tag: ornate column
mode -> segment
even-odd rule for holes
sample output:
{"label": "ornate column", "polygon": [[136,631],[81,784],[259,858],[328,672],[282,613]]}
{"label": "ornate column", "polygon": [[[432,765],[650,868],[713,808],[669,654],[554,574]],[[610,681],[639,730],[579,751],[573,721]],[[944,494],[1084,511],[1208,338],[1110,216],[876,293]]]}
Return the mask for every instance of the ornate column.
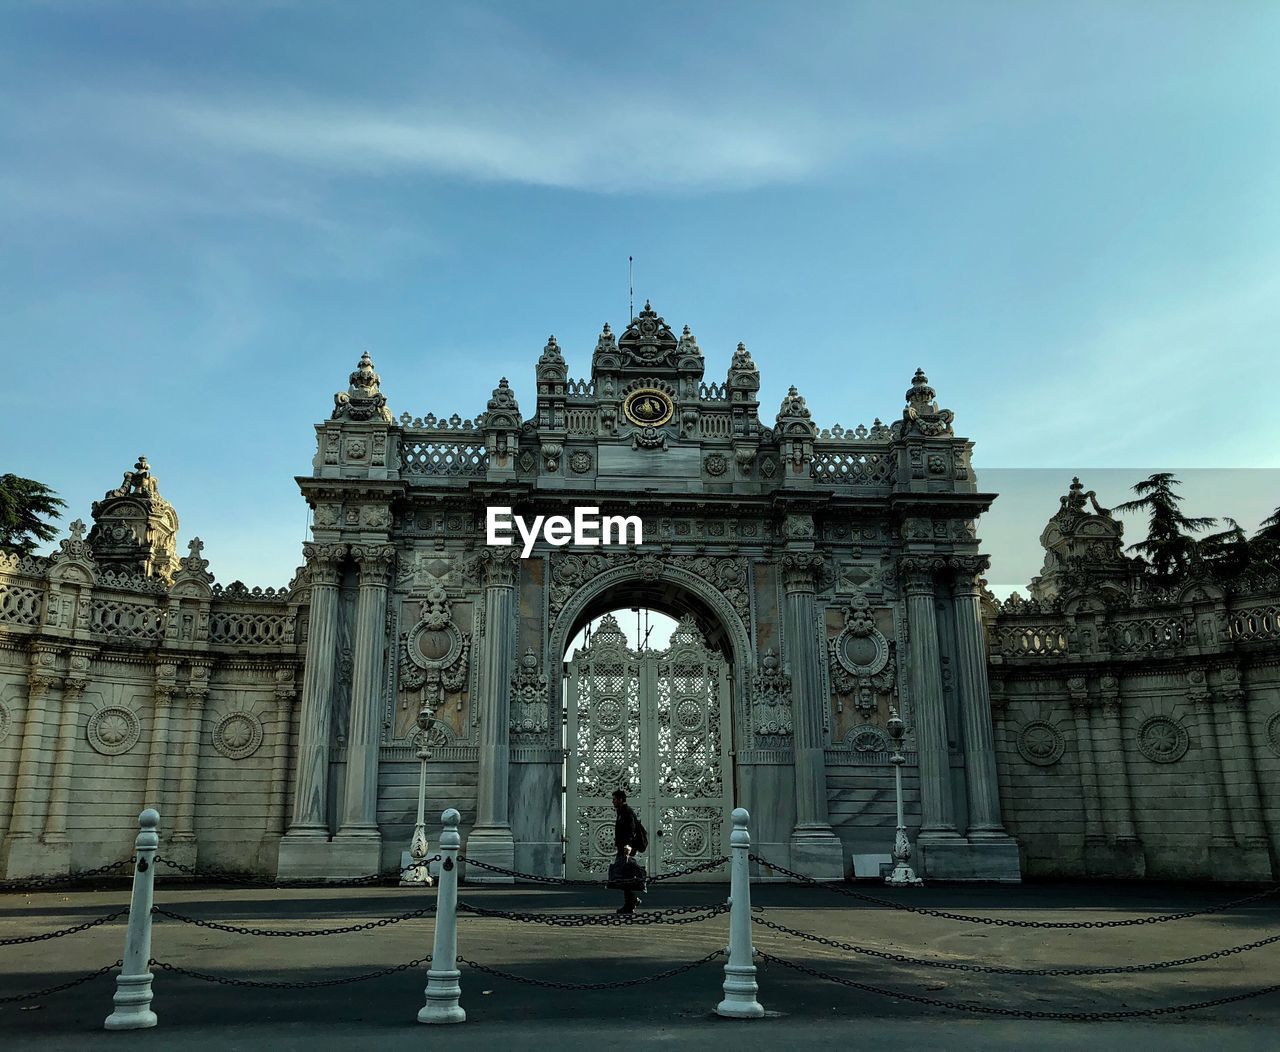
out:
{"label": "ornate column", "polygon": [[210,691],[210,667],[206,665],[193,665],[185,692],[186,697],[185,732],[183,743],[177,802],[173,822],[174,833],[170,839],[169,855],[185,865],[194,866],[196,861],[197,841],[194,817],[205,707]]}
{"label": "ornate column", "polygon": [[156,666],[155,676],[152,731],[142,808],[155,808],[164,819],[168,814],[164,794],[169,752],[169,725],[176,686],[177,666],[170,662],[162,662]]}
{"label": "ornate column", "polygon": [[280,877],[326,875],[327,855],[312,849],[328,841],[327,792],[331,726],[331,702],[336,656],[340,569],[348,547],[344,544],[304,544],[310,587],[310,602],[302,702],[298,738],[295,788],[291,826],[281,843],[278,873]]}
{"label": "ornate column", "polygon": [[[466,852],[469,857],[508,868],[514,867],[514,844],[509,818],[510,747],[509,742],[510,698],[511,682],[516,669],[517,631],[516,587],[520,564],[516,548],[494,548],[483,551],[477,560],[484,579],[484,637],[480,644],[478,716],[479,738],[479,762],[476,823],[467,840]],[[467,880],[508,883],[512,880],[501,875],[468,871]]]}
{"label": "ornate column", "polygon": [[[1227,806],[1225,782],[1214,723],[1214,714],[1211,703],[1211,695],[1206,685],[1206,675],[1203,669],[1192,669],[1187,675],[1187,697],[1194,707],[1199,759],[1198,767],[1199,783],[1207,798],[1209,817],[1208,828],[1211,852],[1218,858],[1226,857],[1220,849],[1233,847],[1232,825]],[[1219,876],[1229,875],[1218,869]]]}
{"label": "ornate column", "polygon": [[1074,724],[1085,822],[1084,852],[1087,869],[1093,853],[1105,842],[1100,792],[1095,761],[1091,717],[1091,705],[1085,678],[1080,676],[1068,677],[1067,684]]}
{"label": "ornate column", "polygon": [[1006,837],[1001,814],[992,721],[992,709],[988,685],[985,641],[980,614],[981,575],[990,562],[986,556],[953,558],[953,602],[957,648],[956,677],[961,697],[968,808],[968,829],[966,835],[970,837]]}
{"label": "ornate column", "polygon": [[56,668],[56,658],[53,650],[41,649],[33,652],[28,677],[28,695],[11,817],[4,845],[2,862],[4,875],[13,878],[43,875],[45,862],[41,846],[35,835],[42,825],[45,811],[41,790],[40,767],[47,759],[45,736],[47,715],[51,692],[62,682]]}
{"label": "ornate column", "polygon": [[1112,673],[1100,676],[1101,721],[1094,721],[1094,750],[1098,765],[1098,781],[1107,835],[1106,850],[1095,852],[1094,875],[1120,877],[1141,877],[1145,875],[1145,856],[1136,828],[1125,742],[1121,720],[1121,703],[1119,681]]}
{"label": "ornate column", "polygon": [[1238,778],[1233,781],[1234,792],[1233,814],[1237,815],[1241,846],[1255,849],[1264,853],[1269,849],[1252,743],[1248,731],[1246,697],[1239,681],[1239,669],[1228,667],[1221,671],[1222,682],[1217,689],[1230,726],[1230,736],[1235,755]]}
{"label": "ornate column", "polygon": [[377,820],[378,771],[382,729],[384,654],[386,647],[386,615],[388,576],[395,554],[394,546],[379,544],[352,545],[351,553],[359,568],[359,585],[355,616],[351,706],[347,747],[347,772],[339,836],[381,841]]}
{"label": "ornate column", "polygon": [[287,823],[288,786],[290,745],[292,734],[294,700],[297,694],[293,668],[280,668],[275,671],[275,685],[276,710],[271,789],[266,827],[266,838],[278,838],[284,834]]}
{"label": "ornate column", "polygon": [[[822,686],[821,663],[826,655],[819,643],[815,595],[817,578],[823,566],[822,555],[810,550],[792,550],[785,553],[781,565],[784,593],[783,627],[787,658],[786,667],[791,676],[795,782],[796,790],[796,824],[791,837],[791,867],[818,879],[841,879],[845,874],[843,847],[829,824],[825,759],[826,736],[825,715],[830,702]],[[812,536],[812,516],[789,514],[785,532],[792,537]]]}
{"label": "ornate column", "polygon": [[914,710],[920,780],[922,820],[918,841],[957,839],[951,788],[948,736],[941,679],[940,649],[935,614],[935,570],[942,565],[940,559],[927,557],[907,557],[900,562],[900,576],[906,596],[909,637],[909,674]]}
{"label": "ornate column", "polygon": [[88,682],[90,652],[78,649],[73,651],[69,659],[70,667],[64,685],[56,751],[47,817],[41,839],[45,845],[59,849],[61,857],[56,860],[49,872],[70,869],[70,844],[67,829],[71,782],[81,701]]}

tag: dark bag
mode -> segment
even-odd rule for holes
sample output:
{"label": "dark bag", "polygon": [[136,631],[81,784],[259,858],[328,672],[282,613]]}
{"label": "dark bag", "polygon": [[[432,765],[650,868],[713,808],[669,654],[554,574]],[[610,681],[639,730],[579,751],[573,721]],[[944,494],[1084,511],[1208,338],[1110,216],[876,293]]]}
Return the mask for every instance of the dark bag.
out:
{"label": "dark bag", "polygon": [[646,890],[647,870],[630,858],[622,862],[615,861],[609,865],[607,879],[607,887],[614,890],[633,891],[642,892]]}
{"label": "dark bag", "polygon": [[646,852],[649,845],[649,838],[646,830],[643,824],[637,815],[635,819],[635,827],[632,846],[633,850],[636,854],[642,854]]}

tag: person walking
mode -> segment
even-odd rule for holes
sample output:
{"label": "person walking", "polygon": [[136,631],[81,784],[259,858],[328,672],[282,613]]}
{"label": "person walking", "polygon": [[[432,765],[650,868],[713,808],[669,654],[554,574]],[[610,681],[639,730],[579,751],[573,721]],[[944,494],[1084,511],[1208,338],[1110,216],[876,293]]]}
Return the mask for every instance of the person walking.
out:
{"label": "person walking", "polygon": [[647,850],[648,842],[647,832],[634,810],[628,805],[626,792],[620,789],[612,793],[612,802],[616,813],[615,826],[615,844],[616,856],[614,864],[610,867],[609,884],[622,890],[624,894],[624,904],[616,912],[620,914],[632,914],[641,902],[638,891],[643,891],[646,874],[644,869],[635,861],[635,857]]}

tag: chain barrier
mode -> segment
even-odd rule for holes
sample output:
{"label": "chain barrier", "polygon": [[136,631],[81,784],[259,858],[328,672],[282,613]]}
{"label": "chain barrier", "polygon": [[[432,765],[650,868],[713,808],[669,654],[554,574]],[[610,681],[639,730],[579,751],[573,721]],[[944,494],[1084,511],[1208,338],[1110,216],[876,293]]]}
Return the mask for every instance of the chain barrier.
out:
{"label": "chain barrier", "polygon": [[118,960],[113,964],[104,966],[92,972],[87,973],[70,981],[38,991],[27,993],[0,997],[0,1004],[7,1004],[38,999],[76,987],[100,977],[123,965],[123,960]]}
{"label": "chain barrier", "polygon": [[153,906],[153,914],[194,926],[241,935],[269,937],[311,937],[339,935],[378,929],[412,919],[418,919],[435,913],[437,908],[434,904],[402,914],[347,926],[330,928],[292,931],[236,926],[189,916]]}
{"label": "chain barrier", "polygon": [[1235,1003],[1280,991],[1280,982],[1259,989],[1197,1002],[1143,1009],[1131,1009],[1100,1011],[1069,1011],[1059,1012],[1029,1009],[1008,1008],[965,1001],[948,1001],[879,987],[838,976],[758,950],[756,955],[763,960],[807,975],[873,994],[950,1010],[1001,1016],[1029,1020],[1049,1020],[1095,1022],[1169,1015]]}
{"label": "chain barrier", "polygon": [[129,914],[128,907],[90,921],[66,928],[42,934],[0,939],[0,946],[21,945],[42,942],[79,933],[113,921]]}
{"label": "chain barrier", "polygon": [[227,976],[219,976],[195,971],[154,959],[149,960],[148,965],[166,972],[182,975],[202,981],[226,986],[280,990],[287,989],[314,989],[358,983],[413,969],[432,961],[431,955],[404,963],[364,974],[324,980],[292,981],[269,981],[251,980]]}
{"label": "chain barrier", "polygon": [[394,884],[407,872],[414,871],[427,864],[441,860],[441,854],[419,861],[390,872],[362,877],[331,880],[319,879],[271,880],[226,870],[208,869],[197,869],[160,856],[155,857],[155,863],[194,878],[211,882],[270,889],[363,887]]}
{"label": "chain barrier", "polygon": [[64,874],[19,879],[0,882],[0,893],[9,892],[36,891],[76,883],[107,874],[126,866],[132,866],[135,860],[132,856],[97,868]]}
{"label": "chain barrier", "polygon": [[985,917],[951,913],[884,899],[797,873],[763,857],[751,854],[749,859],[792,878],[837,894],[897,910],[935,918],[1002,927],[1015,927],[1039,929],[1094,929],[1124,927],[1166,923],[1172,921],[1210,915],[1261,900],[1280,893],[1280,886],[1274,887],[1229,901],[1197,910],[1147,917],[1100,921],[1040,921]]}
{"label": "chain barrier", "polygon": [[897,963],[965,972],[1022,976],[1069,977],[1114,974],[1137,974],[1221,959],[1280,942],[1280,934],[1270,936],[1245,944],[1181,959],[1141,964],[1086,968],[1059,968],[1029,969],[917,958],[902,954],[854,945],[797,930],[753,915],[753,922],[763,927],[828,947]]}
{"label": "chain barrier", "polygon": [[506,980],[525,985],[572,992],[611,990],[634,987],[649,984],[689,972],[725,954],[723,949],[718,949],[697,960],[644,977],[600,983],[572,983],[538,979],[514,974],[480,964],[463,957],[458,958],[458,962],[478,971]]}
{"label": "chain barrier", "polygon": [[466,912],[484,917],[505,919],[528,923],[565,927],[596,926],[614,926],[697,923],[727,913],[731,907],[726,904],[715,906],[695,905],[627,914],[571,914],[565,915],[528,912],[515,912],[476,906],[459,901],[457,905],[458,912]]}
{"label": "chain barrier", "polygon": [[[514,870],[475,860],[463,855],[459,855],[459,861],[491,872],[499,873],[523,880],[560,886],[589,887],[607,888],[608,880],[592,880],[565,878],[533,874]],[[715,859],[678,870],[647,877],[647,883],[656,883],[720,867],[730,860],[723,856]]]}

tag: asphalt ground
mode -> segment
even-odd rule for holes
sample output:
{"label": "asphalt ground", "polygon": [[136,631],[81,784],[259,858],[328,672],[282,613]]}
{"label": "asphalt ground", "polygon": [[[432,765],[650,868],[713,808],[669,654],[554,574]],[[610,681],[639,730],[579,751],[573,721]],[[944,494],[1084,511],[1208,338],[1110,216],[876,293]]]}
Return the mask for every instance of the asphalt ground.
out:
{"label": "asphalt ground", "polygon": [[[770,1048],[803,1045],[973,1048],[1280,1049],[1280,992],[1201,1009],[1115,1022],[1032,1020],[921,1004],[911,997],[1030,1012],[1098,1012],[1169,1007],[1243,994],[1280,981],[1280,943],[1210,961],[1136,974],[1044,977],[975,973],[881,959],[803,940],[753,925],[756,949],[796,964],[886,992],[853,988],[759,959],[759,999],[770,1015],[751,1022],[719,1020],[712,1012],[722,996],[723,958],[653,984],[587,992],[544,989],[461,967],[466,1024],[429,1028],[417,1023],[427,965],[360,983],[317,989],[265,989],[215,984],[155,969],[156,1029],[119,1034],[101,1030],[115,988],[111,974],[36,1001],[0,1005],[0,1049],[77,1049],[111,1043],[158,1049],[392,1048],[447,1040],[452,1048],[580,1048],[620,1042],[630,1047]],[[1029,929],[939,919],[868,904],[813,887],[758,883],[752,890],[756,918],[870,949],[934,961],[1036,969],[1130,965],[1196,956],[1280,933],[1280,895],[1205,916],[1119,928]],[[572,983],[622,982],[684,965],[726,946],[728,915],[682,925],[552,926],[461,914],[458,952],[463,958],[530,979]],[[389,968],[430,954],[434,921],[428,916],[355,933],[320,937],[269,937],[232,934],[157,917],[151,950],[155,959],[204,973],[251,981],[306,982]],[[1165,885],[1032,883],[1014,887],[932,887],[898,890],[863,884],[839,886],[911,905],[991,918],[1072,922],[1166,915],[1229,901],[1255,889]],[[181,885],[160,876],[156,906],[219,923],[293,932],[373,921],[434,903],[434,891],[418,889],[251,889]],[[113,963],[123,954],[124,917],[82,933],[25,945],[0,945],[0,998],[53,986]],[[92,920],[127,905],[128,886],[117,882],[68,891],[0,894],[0,940],[39,934]],[[490,909],[610,917],[621,896],[605,889],[463,886],[459,899]],[[726,884],[651,885],[641,911],[725,902]]]}

